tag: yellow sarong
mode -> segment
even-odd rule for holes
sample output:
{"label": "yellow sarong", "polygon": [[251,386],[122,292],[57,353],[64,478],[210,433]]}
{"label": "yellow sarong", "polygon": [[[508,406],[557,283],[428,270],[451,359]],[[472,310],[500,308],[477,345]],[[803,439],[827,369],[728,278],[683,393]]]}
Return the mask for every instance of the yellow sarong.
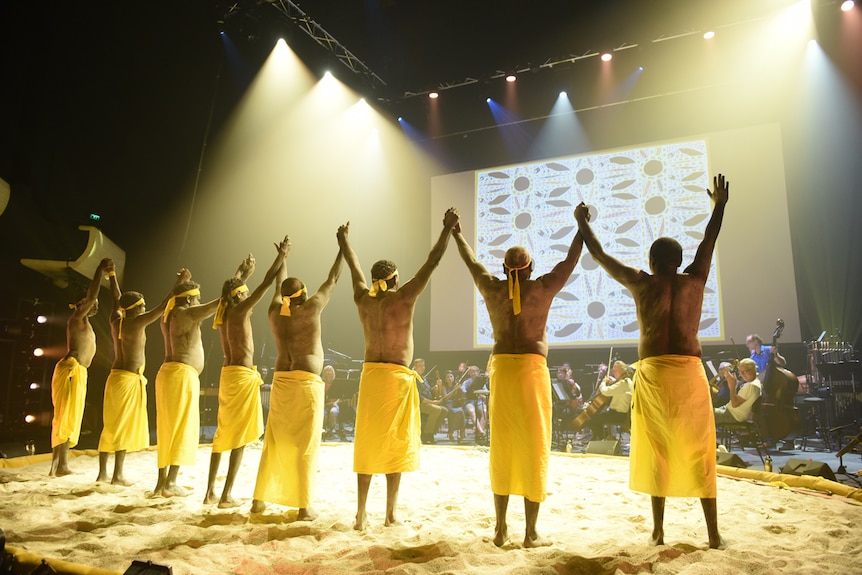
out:
{"label": "yellow sarong", "polygon": [[418,390],[416,384],[418,374],[406,367],[389,363],[365,362],[360,380],[354,443],[354,471],[359,474],[387,474],[414,471],[419,468],[419,456],[421,425]]}
{"label": "yellow sarong", "polygon": [[212,453],[220,453],[241,447],[258,440],[264,432],[260,390],[263,380],[257,370],[241,366],[223,366],[220,375],[218,398],[218,422],[212,445]]}
{"label": "yellow sarong", "polygon": [[679,355],[662,355],[639,360],[635,374],[631,414],[630,489],[656,496],[716,498],[715,425],[707,379],[699,357]]}
{"label": "yellow sarong", "polygon": [[149,435],[147,405],[147,380],[142,373],[136,373],[119,369],[112,369],[105,383],[103,411],[103,427],[98,447],[99,452],[111,452],[122,451],[135,452],[149,447]]}
{"label": "yellow sarong", "polygon": [[270,396],[270,405],[259,468],[254,493],[254,499],[292,507],[307,508],[312,501],[323,419],[324,384],[319,375],[300,370],[275,371]]}
{"label": "yellow sarong", "polygon": [[87,387],[87,369],[83,366],[73,357],[68,357],[59,361],[55,366],[52,378],[52,400],[54,408],[51,439],[53,448],[68,441],[70,447],[76,446],[79,441]]}
{"label": "yellow sarong", "polygon": [[158,467],[161,469],[170,465],[193,465],[195,462],[200,433],[200,421],[199,400],[200,390],[199,375],[193,367],[180,362],[168,362],[161,365],[156,377],[155,389],[157,422]]}
{"label": "yellow sarong", "polygon": [[491,435],[490,448],[490,466],[491,488],[495,495],[520,495],[533,502],[543,502],[546,498],[547,473],[550,453],[552,424],[552,407],[550,378],[545,357],[537,354],[494,354],[491,359],[489,374],[490,382],[489,414]]}

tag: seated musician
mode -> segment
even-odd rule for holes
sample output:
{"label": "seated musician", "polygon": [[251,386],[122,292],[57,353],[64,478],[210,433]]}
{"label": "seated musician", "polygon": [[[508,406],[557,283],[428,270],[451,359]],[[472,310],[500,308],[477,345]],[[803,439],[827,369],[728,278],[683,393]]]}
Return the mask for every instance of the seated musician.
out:
{"label": "seated musician", "polygon": [[332,365],[325,365],[321,374],[324,384],[324,431],[323,435],[324,439],[333,438],[337,432],[342,441],[346,439],[343,428],[339,420],[339,399],[330,393],[331,386],[336,377],[336,371]]}
{"label": "seated musician", "polygon": [[481,373],[479,366],[468,366],[467,378],[462,385],[464,393],[464,409],[467,418],[474,427],[475,438],[483,441],[486,437],[486,419],[487,415],[486,404],[488,397],[488,379],[486,374]]}
{"label": "seated musician", "polygon": [[617,361],[612,364],[611,373],[601,380],[599,391],[602,395],[610,397],[609,408],[592,416],[587,425],[591,431],[593,437],[598,438],[602,436],[605,426],[615,425],[625,427],[627,430],[630,426],[630,413],[632,394],[632,381],[628,366],[622,361]]}
{"label": "seated musician", "polygon": [[711,382],[712,406],[716,408],[726,405],[729,401],[730,393],[728,387],[727,373],[733,365],[729,362],[724,361],[719,364],[719,369],[714,381]]}
{"label": "seated musician", "polygon": [[728,423],[744,422],[749,420],[754,404],[762,393],[761,383],[757,378],[757,365],[753,360],[748,358],[740,361],[739,366],[739,372],[744,382],[737,392],[738,379],[730,370],[726,375],[730,397],[729,402],[725,405],[714,409],[716,426]]}
{"label": "seated musician", "polygon": [[786,365],[786,360],[778,351],[777,346],[764,346],[762,339],[758,334],[752,334],[746,337],[746,345],[750,352],[750,359],[755,362],[758,374],[766,369],[770,356],[774,357],[776,365],[783,367]]}
{"label": "seated musician", "polygon": [[456,380],[454,372],[448,369],[445,373],[443,383],[444,389],[443,404],[448,411],[447,416],[447,423],[448,437],[450,441],[456,441],[456,431],[458,444],[465,438],[465,430],[464,393],[461,387]]}
{"label": "seated musician", "polygon": [[583,402],[582,392],[580,386],[574,380],[572,376],[572,371],[567,362],[561,366],[557,368],[556,382],[561,383],[570,395],[571,399],[570,408],[575,409],[581,406]]}
{"label": "seated musician", "polygon": [[432,444],[436,443],[435,436],[442,422],[448,414],[447,408],[441,405],[441,400],[435,399],[432,387],[428,382],[424,374],[426,369],[425,360],[421,358],[414,359],[413,370],[421,377],[417,379],[417,386],[420,398],[420,413],[427,416],[422,423],[421,432],[421,443]]}

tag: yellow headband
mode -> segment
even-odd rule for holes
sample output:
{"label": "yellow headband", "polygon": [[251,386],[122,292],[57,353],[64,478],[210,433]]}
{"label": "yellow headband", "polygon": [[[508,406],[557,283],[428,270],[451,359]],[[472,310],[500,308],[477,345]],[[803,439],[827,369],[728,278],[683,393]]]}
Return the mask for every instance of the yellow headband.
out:
{"label": "yellow headband", "polygon": [[177,298],[180,298],[190,296],[199,296],[201,291],[197,288],[193,288],[185,292],[183,292],[172,297],[168,300],[163,316],[163,322],[166,322],[169,315],[174,308],[175,307]]}
{"label": "yellow headband", "polygon": [[509,295],[509,299],[513,300],[513,309],[514,315],[519,315],[521,311],[520,290],[519,276],[517,272],[527,268],[533,262],[529,259],[523,266],[515,268],[508,266],[504,261],[504,268],[506,269]]}
{"label": "yellow headband", "polygon": [[127,311],[145,303],[144,297],[142,297],[134,303],[126,307],[119,307],[118,311],[120,312],[120,318],[118,332],[118,339],[122,339],[122,332],[123,320],[125,319]]}
{"label": "yellow headband", "polygon": [[280,315],[290,317],[291,313],[290,304],[292,299],[298,297],[302,294],[307,294],[307,288],[303,285],[301,289],[298,290],[292,294],[287,296],[282,296],[282,306],[280,311]]}
{"label": "yellow headband", "polygon": [[379,291],[387,291],[388,287],[388,281],[397,276],[399,271],[395,270],[390,275],[385,278],[374,280],[370,289],[369,290],[369,296],[375,297]]}
{"label": "yellow headband", "polygon": [[[219,300],[218,308],[215,315],[212,327],[215,331],[223,322],[224,316],[228,303],[222,296]],[[249,291],[247,285],[242,284],[230,291],[229,297],[232,298],[241,293]]]}

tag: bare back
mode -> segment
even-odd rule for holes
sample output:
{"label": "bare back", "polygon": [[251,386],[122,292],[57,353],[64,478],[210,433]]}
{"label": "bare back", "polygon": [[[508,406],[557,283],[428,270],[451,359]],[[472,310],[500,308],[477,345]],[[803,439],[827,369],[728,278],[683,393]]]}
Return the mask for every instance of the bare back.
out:
{"label": "bare back", "polygon": [[627,284],[635,300],[640,329],[639,356],[643,358],[667,354],[686,355],[700,357],[702,352],[698,335],[704,291],[705,279],[683,273],[650,275],[642,270],[636,280]]}
{"label": "bare back", "polygon": [[414,348],[413,331],[413,315],[416,302],[416,297],[402,289],[380,292],[373,298],[367,292],[355,298],[365,337],[365,361],[390,363],[408,366],[412,358]]}
{"label": "bare back", "polygon": [[241,366],[249,368],[253,368],[254,348],[253,335],[251,323],[251,308],[243,309],[235,306],[227,311],[223,327],[220,331],[220,336],[225,354],[225,366]]}
{"label": "bare back", "polygon": [[275,337],[278,354],[276,359],[275,370],[280,371],[301,370],[315,374],[320,374],[323,367],[323,350],[321,340],[321,324],[320,319],[323,306],[319,300],[313,296],[303,303],[292,307],[291,316],[280,316],[281,305],[271,304],[268,313],[271,330]]}
{"label": "bare back", "polygon": [[202,343],[200,327],[203,318],[195,317],[192,307],[183,307],[177,306],[171,313],[166,324],[170,343],[170,352],[165,358],[165,362],[178,362],[186,364],[194,368],[200,375],[204,366],[204,351]]}
{"label": "bare back", "polygon": [[122,321],[122,339],[119,339],[120,319],[118,314],[111,317],[111,328],[114,345],[115,355],[112,368],[137,373],[145,364],[146,333],[145,329],[150,322],[144,316],[128,317]]}
{"label": "bare back", "polygon": [[480,284],[479,289],[486,303],[494,333],[495,342],[493,348],[493,354],[516,354],[533,353],[547,357],[548,348],[546,330],[547,320],[551,303],[558,290],[548,288],[540,278],[536,280],[520,280],[521,300],[521,311],[519,315],[514,315],[512,302],[508,295],[508,281],[495,278]]}
{"label": "bare back", "polygon": [[96,337],[88,316],[84,314],[73,313],[68,320],[66,333],[67,341],[67,353],[65,357],[74,357],[84,368],[89,368],[95,355],[96,349]]}

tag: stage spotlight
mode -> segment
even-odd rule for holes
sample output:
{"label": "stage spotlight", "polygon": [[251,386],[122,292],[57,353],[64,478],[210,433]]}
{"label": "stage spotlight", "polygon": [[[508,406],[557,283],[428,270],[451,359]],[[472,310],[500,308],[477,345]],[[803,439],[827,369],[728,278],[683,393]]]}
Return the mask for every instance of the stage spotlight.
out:
{"label": "stage spotlight", "polygon": [[644,70],[643,66],[638,66],[638,71],[642,71],[641,72]]}
{"label": "stage spotlight", "polygon": [[45,324],[47,321],[47,317],[44,315],[38,315],[36,318],[36,322],[39,324]]}
{"label": "stage spotlight", "polygon": [[30,382],[29,389],[32,390],[38,390],[40,387],[40,383],[36,382],[32,382],[31,384]]}
{"label": "stage spotlight", "polygon": [[605,62],[608,62],[612,60],[613,56],[611,53],[607,52],[601,55],[601,60]]}
{"label": "stage spotlight", "polygon": [[708,40],[714,38],[715,34],[715,32],[710,30],[711,31],[708,31],[703,34],[703,38]]}
{"label": "stage spotlight", "polygon": [[403,122],[403,117],[399,116],[397,119],[398,123]]}
{"label": "stage spotlight", "polygon": [[36,357],[42,357],[45,353],[43,348],[38,347],[33,350],[33,355]]}
{"label": "stage spotlight", "polygon": [[513,73],[511,73],[506,75],[505,80],[510,83],[515,82],[517,78],[515,74]]}
{"label": "stage spotlight", "polygon": [[485,101],[487,102],[485,103],[491,103],[492,99],[489,97],[487,97]]}
{"label": "stage spotlight", "polygon": [[560,98],[564,98],[567,97],[567,92],[564,90],[560,92],[559,95]]}
{"label": "stage spotlight", "polygon": [[854,0],[845,0],[841,5],[841,10],[845,12],[852,10],[855,4]]}
{"label": "stage spotlight", "polygon": [[435,99],[439,98],[439,93],[437,92],[430,92],[429,94],[429,98],[431,99]]}
{"label": "stage spotlight", "polygon": [[32,414],[28,414],[24,416],[24,421],[28,424],[34,423],[36,420],[36,416]]}

